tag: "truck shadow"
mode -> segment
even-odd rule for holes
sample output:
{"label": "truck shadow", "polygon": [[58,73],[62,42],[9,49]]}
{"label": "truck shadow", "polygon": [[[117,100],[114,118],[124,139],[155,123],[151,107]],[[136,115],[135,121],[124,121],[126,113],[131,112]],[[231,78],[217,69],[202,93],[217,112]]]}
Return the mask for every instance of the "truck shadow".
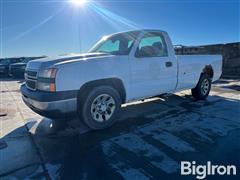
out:
{"label": "truck shadow", "polygon": [[[149,118],[142,118],[145,116],[150,116],[155,113],[159,112],[163,112],[163,117],[173,114],[178,112],[176,106],[182,104],[180,105],[188,109],[188,103],[193,103],[196,101],[192,97],[187,95],[183,97],[172,95],[170,96],[166,96],[156,97],[145,100],[132,103],[126,104],[122,106],[120,114],[116,123],[113,127],[100,131],[102,133],[106,132],[106,134],[118,134],[123,133],[127,131],[131,131],[132,129],[143,125],[147,123],[151,123],[153,119]],[[87,133],[96,133],[99,131],[93,131],[88,128],[78,117],[65,117],[62,119],[56,119],[52,120],[52,119],[44,118],[38,123],[35,119],[27,119],[28,123],[26,124],[29,129],[33,128],[32,133],[37,136],[60,136],[83,135]],[[203,105],[204,105],[208,102],[206,101]]]}
{"label": "truck shadow", "polygon": [[[164,179],[169,178],[179,178],[179,164],[182,159],[203,161],[207,160],[227,162],[233,161],[239,163],[234,156],[240,149],[239,141],[233,138],[225,139],[227,146],[223,146],[218,142],[220,137],[227,137],[233,132],[240,128],[239,118],[239,100],[233,99],[229,99],[218,96],[210,96],[207,101],[195,101],[189,96],[180,96],[172,95],[158,98],[149,99],[143,103],[139,102],[122,107],[122,111],[117,123],[111,128],[101,131],[91,131],[75,118],[69,122],[67,127],[61,130],[54,124],[52,120],[44,118],[39,122],[33,119],[29,119],[25,126],[19,127],[1,139],[2,140],[20,131],[21,128],[28,128],[40,154],[41,154],[46,169],[51,178],[56,179],[134,179],[154,179],[160,177]],[[238,130],[234,136],[239,137],[240,134]],[[26,154],[21,154],[22,156],[26,156]]]}

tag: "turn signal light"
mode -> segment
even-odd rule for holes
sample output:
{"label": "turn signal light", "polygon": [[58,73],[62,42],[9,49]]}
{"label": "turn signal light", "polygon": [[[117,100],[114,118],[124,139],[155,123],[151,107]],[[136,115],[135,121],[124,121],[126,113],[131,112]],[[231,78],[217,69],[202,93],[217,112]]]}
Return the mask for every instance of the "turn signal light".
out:
{"label": "turn signal light", "polygon": [[50,90],[51,92],[55,92],[56,91],[56,87],[54,83],[51,83],[50,86]]}

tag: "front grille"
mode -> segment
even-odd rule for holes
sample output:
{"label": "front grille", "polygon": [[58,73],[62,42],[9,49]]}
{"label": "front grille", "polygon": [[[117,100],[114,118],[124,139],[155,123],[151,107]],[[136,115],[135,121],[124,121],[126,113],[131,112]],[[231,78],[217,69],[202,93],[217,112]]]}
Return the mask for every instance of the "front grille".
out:
{"label": "front grille", "polygon": [[27,88],[32,90],[36,90],[36,81],[28,80],[27,79],[26,84]]}
{"label": "front grille", "polygon": [[37,72],[28,70],[25,71],[28,77],[37,79]]}
{"label": "front grille", "polygon": [[37,88],[37,73],[36,71],[26,70],[25,73],[26,87],[31,90],[36,90]]}

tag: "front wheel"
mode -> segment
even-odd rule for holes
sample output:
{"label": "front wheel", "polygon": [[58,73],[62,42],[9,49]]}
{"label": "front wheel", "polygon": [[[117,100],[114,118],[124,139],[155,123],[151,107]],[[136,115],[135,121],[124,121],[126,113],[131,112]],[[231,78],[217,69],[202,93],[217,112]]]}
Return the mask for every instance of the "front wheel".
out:
{"label": "front wheel", "polygon": [[200,79],[197,85],[193,90],[192,88],[192,94],[195,99],[199,100],[203,100],[207,98],[211,89],[211,79],[205,74],[203,74]]}
{"label": "front wheel", "polygon": [[89,92],[87,96],[82,99],[79,100],[80,105],[78,108],[80,116],[88,127],[95,130],[100,129],[104,129],[110,127],[115,121],[121,106],[121,99],[119,93],[113,88],[109,86],[100,86],[93,89]]}

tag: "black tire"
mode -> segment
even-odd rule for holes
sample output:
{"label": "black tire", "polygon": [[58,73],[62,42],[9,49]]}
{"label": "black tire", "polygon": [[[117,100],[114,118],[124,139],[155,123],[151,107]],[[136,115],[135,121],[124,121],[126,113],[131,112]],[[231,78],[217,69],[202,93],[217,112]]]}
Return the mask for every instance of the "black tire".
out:
{"label": "black tire", "polygon": [[[87,95],[78,100],[78,112],[80,119],[82,119],[85,124],[91,129],[96,130],[104,129],[109,127],[113,125],[115,121],[121,107],[121,99],[119,94],[118,91],[113,88],[109,86],[100,86],[95,88],[94,88],[87,93]],[[99,97],[101,98],[101,95],[107,95],[113,99],[115,103],[114,108],[114,110],[112,110],[111,115],[106,121],[105,116],[104,112],[107,113],[106,109],[101,116],[97,111],[97,115],[99,115],[102,122],[97,121],[97,117],[96,115],[95,120],[93,116],[94,116],[92,107],[97,106],[97,104],[94,104],[95,100]]]}
{"label": "black tire", "polygon": [[[202,74],[199,81],[197,85],[194,89],[190,90],[192,91],[192,96],[197,100],[205,100],[208,96],[211,89],[211,80],[206,74]],[[208,87],[207,85],[208,83]]]}

